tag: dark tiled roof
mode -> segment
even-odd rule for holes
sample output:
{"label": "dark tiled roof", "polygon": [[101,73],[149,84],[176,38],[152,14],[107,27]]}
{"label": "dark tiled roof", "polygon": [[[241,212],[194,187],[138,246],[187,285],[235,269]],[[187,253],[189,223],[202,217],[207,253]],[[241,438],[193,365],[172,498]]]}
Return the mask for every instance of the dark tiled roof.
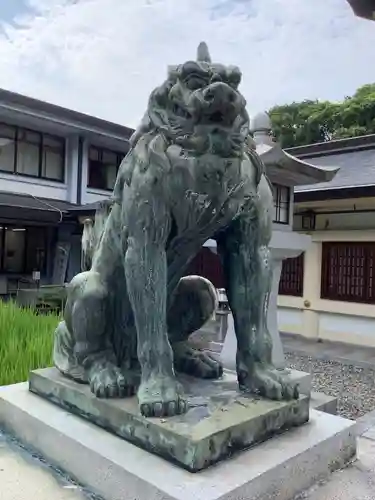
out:
{"label": "dark tiled roof", "polygon": [[32,210],[51,211],[49,212],[57,211],[66,212],[75,205],[66,201],[52,199],[48,199],[34,196],[0,191],[0,206],[22,208]]}
{"label": "dark tiled roof", "polygon": [[[375,185],[375,147],[374,149],[362,150],[327,155],[309,158],[308,162],[318,166],[337,166],[341,168],[330,182],[321,183],[310,185],[299,186],[295,188],[295,192],[322,190]],[[303,159],[307,159],[305,155]]]}
{"label": "dark tiled roof", "polygon": [[288,153],[300,158],[309,158],[315,156],[321,156],[325,154],[337,154],[343,152],[356,151],[363,149],[375,148],[375,134],[368,134],[368,135],[353,137],[336,139],[323,142],[310,144],[288,148],[285,149]]}
{"label": "dark tiled roof", "polygon": [[97,128],[121,137],[128,138],[131,136],[134,130],[128,127],[76,111],[46,102],[40,100],[3,89],[0,89],[0,103],[2,102],[8,104],[23,107],[63,119],[75,122],[84,126]]}

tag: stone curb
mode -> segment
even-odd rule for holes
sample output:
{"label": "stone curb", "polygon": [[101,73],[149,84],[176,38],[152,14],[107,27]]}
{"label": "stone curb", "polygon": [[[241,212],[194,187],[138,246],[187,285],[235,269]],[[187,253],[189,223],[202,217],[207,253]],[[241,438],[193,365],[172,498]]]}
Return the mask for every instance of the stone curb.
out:
{"label": "stone curb", "polygon": [[368,437],[366,438],[375,440],[375,432],[371,432],[374,437],[370,438],[367,436],[363,436],[371,429],[375,427],[375,410],[373,410],[364,415],[356,420],[356,424],[355,431],[357,437]]}

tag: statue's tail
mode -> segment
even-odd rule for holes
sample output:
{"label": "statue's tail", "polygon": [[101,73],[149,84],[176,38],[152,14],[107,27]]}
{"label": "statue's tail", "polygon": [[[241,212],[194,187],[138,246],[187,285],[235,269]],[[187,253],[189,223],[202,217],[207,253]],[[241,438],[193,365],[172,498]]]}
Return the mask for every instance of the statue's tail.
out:
{"label": "statue's tail", "polygon": [[102,201],[96,210],[94,222],[90,218],[85,219],[84,224],[81,242],[81,271],[86,271],[90,269],[95,251],[98,247],[103,234],[104,228],[112,207],[113,202],[110,200]]}

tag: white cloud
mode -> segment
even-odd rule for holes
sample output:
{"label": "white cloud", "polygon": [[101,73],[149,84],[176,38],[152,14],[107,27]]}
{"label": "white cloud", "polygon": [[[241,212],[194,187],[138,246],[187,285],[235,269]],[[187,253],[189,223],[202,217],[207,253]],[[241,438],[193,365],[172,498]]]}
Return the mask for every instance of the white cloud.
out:
{"label": "white cloud", "polygon": [[0,86],[134,127],[143,113],[149,92],[164,80],[167,65],[181,62],[194,57],[197,44],[204,39],[209,43],[212,57],[220,62],[238,64],[244,73],[242,89],[248,101],[250,114],[265,109],[276,103],[283,103],[306,98],[339,99],[354,92],[359,85],[375,81],[375,24],[355,17],[345,0],[327,0],[320,2],[313,0],[29,0],[35,13],[18,19],[13,25],[4,25],[0,40]]}

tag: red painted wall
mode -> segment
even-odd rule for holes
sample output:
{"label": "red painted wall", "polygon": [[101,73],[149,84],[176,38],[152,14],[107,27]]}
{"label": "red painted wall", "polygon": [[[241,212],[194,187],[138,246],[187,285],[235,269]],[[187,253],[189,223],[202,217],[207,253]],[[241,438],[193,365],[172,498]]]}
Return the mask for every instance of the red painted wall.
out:
{"label": "red painted wall", "polygon": [[203,247],[199,253],[190,264],[185,274],[186,275],[190,275],[195,274],[206,278],[210,280],[216,288],[224,288],[224,281],[222,268],[221,264],[220,259],[217,254],[215,254],[205,247]]}

